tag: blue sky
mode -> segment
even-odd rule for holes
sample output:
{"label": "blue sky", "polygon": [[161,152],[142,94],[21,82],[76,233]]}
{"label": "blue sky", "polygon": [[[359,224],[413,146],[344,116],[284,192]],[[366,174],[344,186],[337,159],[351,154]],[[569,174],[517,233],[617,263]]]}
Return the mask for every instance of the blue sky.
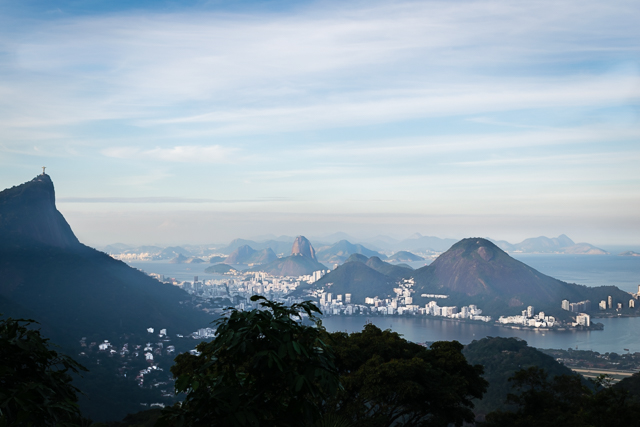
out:
{"label": "blue sky", "polygon": [[56,186],[59,207],[82,241],[97,245],[121,241],[129,243],[206,243],[270,233],[319,235],[343,231],[359,236],[382,234],[404,237],[415,232],[443,237],[487,236],[516,242],[530,236],[567,234],[575,240],[599,244],[640,244],[640,4],[636,1],[476,1],[366,2],[48,1],[0,2],[0,185],[4,188],[29,180],[45,165]]}

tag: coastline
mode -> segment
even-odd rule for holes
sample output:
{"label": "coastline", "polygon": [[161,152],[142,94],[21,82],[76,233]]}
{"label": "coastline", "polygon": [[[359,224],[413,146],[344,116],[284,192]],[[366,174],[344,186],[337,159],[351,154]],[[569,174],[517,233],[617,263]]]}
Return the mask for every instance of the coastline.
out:
{"label": "coastline", "polygon": [[[590,327],[582,326],[569,326],[538,328],[529,326],[512,324],[502,324],[497,321],[487,322],[479,320],[467,319],[460,319],[428,315],[418,315],[404,314],[400,315],[396,314],[389,315],[385,315],[369,313],[369,314],[336,315],[328,314],[324,314],[319,318],[352,317],[369,317],[394,319],[407,318],[435,320],[479,325],[498,326],[506,329],[531,331],[538,332],[556,332],[599,331],[604,330],[604,325],[600,323],[593,323]],[[610,318],[614,318],[619,316],[606,316]],[[625,316],[628,317],[640,317],[640,316]]]}

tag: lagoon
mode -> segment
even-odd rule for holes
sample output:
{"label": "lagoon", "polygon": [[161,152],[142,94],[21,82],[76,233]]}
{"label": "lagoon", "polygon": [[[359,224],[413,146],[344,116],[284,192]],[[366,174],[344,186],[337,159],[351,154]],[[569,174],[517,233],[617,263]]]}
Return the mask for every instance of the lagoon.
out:
{"label": "lagoon", "polygon": [[525,340],[531,347],[542,348],[592,350],[600,353],[613,352],[621,354],[627,349],[632,353],[640,351],[640,317],[630,318],[612,318],[592,319],[604,325],[604,331],[551,331],[517,330],[501,327],[492,323],[485,324],[419,317],[377,316],[334,316],[322,318],[322,322],[329,332],[344,331],[351,333],[361,331],[366,323],[371,323],[382,329],[390,329],[401,334],[408,340],[421,343],[426,342],[456,340],[465,345],[488,336],[495,337],[517,337]]}

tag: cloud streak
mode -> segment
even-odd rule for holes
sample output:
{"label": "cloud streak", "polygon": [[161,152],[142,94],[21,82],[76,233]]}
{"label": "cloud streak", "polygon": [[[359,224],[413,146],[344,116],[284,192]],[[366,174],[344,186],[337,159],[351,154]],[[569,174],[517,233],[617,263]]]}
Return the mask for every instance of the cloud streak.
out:
{"label": "cloud streak", "polygon": [[123,159],[149,159],[169,162],[192,163],[225,163],[230,162],[236,153],[238,153],[238,149],[216,145],[210,146],[178,146],[167,148],[142,149],[129,147],[113,147],[102,150],[102,154],[108,157]]}
{"label": "cloud streak", "polygon": [[141,204],[224,204],[243,203],[288,202],[289,200],[285,198],[241,199],[227,200],[220,200],[208,198],[195,198],[173,197],[59,197],[56,202],[63,203],[89,203],[120,204],[128,204],[130,203]]}

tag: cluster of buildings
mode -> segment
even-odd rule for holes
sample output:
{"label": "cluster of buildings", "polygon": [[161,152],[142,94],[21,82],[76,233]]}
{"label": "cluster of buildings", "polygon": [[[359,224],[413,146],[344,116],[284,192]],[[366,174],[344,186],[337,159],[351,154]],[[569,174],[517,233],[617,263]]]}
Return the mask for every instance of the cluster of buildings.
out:
{"label": "cluster of buildings", "polygon": [[[268,296],[269,299],[278,300],[284,297],[298,287],[305,276],[297,277],[274,277],[262,272],[256,272],[248,276],[242,276],[226,279],[216,279],[203,281],[199,281],[196,275],[193,282],[186,281],[182,282],[172,281],[173,284],[180,287],[184,290],[191,294],[205,298],[210,298],[223,297],[233,299],[234,296],[240,299],[247,299],[254,294]],[[236,307],[240,309],[247,309],[246,304],[242,307]]]}
{"label": "cluster of buildings", "polygon": [[[353,302],[351,293],[337,294],[330,292],[330,286],[320,290],[312,290],[310,296],[318,301],[318,306],[325,315],[423,315],[459,319],[477,320],[487,322],[491,321],[491,316],[482,316],[482,311],[475,305],[465,306],[460,308],[451,306],[440,307],[434,300],[422,307],[414,303],[414,279],[404,279],[393,289],[394,295],[388,298],[366,297],[363,305]],[[317,271],[310,275],[297,277],[274,277],[262,272],[257,272],[241,277],[200,282],[196,276],[193,282],[173,283],[189,293],[205,298],[225,297],[231,300],[234,307],[240,310],[247,310],[255,308],[256,304],[250,303],[249,298],[254,295],[263,295],[269,299],[288,304],[300,302],[304,299],[287,296],[303,282],[310,283],[318,280],[325,275],[328,271]],[[422,296],[436,299],[446,299],[448,295],[431,295],[423,294]],[[205,337],[194,333],[195,338]]]}
{"label": "cluster of buildings", "polygon": [[[331,292],[330,284],[323,289],[310,291],[310,296],[318,301],[318,306],[325,315],[418,315],[489,322],[493,319],[482,314],[482,310],[475,305],[470,305],[461,307],[438,304],[439,300],[446,301],[449,295],[433,294],[422,294],[421,297],[433,299],[423,307],[414,303],[414,279],[403,279],[393,290],[395,294],[387,298],[372,296],[365,297],[364,304],[354,303],[352,293],[338,294]],[[329,271],[317,271],[310,275],[295,277],[273,277],[262,271],[227,279],[199,282],[197,276],[193,282],[173,283],[190,293],[205,298],[223,297],[231,300],[233,306],[240,310],[247,310],[257,307],[248,300],[252,295],[262,295],[272,300],[289,304],[301,302],[303,298],[293,298],[288,295],[303,283],[312,283],[323,277]],[[587,300],[573,303],[564,299],[561,304],[563,309],[576,314],[576,321],[568,325],[542,312],[536,314],[532,305],[522,311],[521,315],[511,316],[500,316],[496,323],[507,326],[520,326],[547,329],[568,326],[591,326],[591,317],[587,314],[591,309],[591,302]],[[194,332],[194,338],[210,338],[215,331],[203,331]],[[599,307],[612,308],[612,298],[608,297],[608,301],[602,301]],[[629,303],[630,308],[635,306],[633,298]]]}
{"label": "cluster of buildings", "polygon": [[533,306],[529,306],[524,310],[522,311],[521,315],[511,316],[500,316],[498,323],[505,325],[515,325],[536,328],[553,328],[558,323],[553,316],[546,316],[544,312],[535,313]]}
{"label": "cluster of buildings", "polygon": [[[154,328],[147,328],[147,342],[143,344],[136,344],[131,341],[118,344],[105,340],[101,342],[88,342],[85,336],[80,341],[81,351],[78,355],[82,358],[94,359],[97,364],[106,364],[105,358],[113,359],[112,364],[117,362],[118,373],[122,378],[131,379],[141,388],[153,388],[159,391],[159,397],[174,397],[171,382],[171,374],[162,368],[161,364],[171,364],[176,354],[176,347],[172,345],[165,329],[160,329],[159,334],[154,333]],[[152,340],[149,338],[158,338]]]}
{"label": "cluster of buildings", "polygon": [[[561,302],[562,309],[574,313],[578,313],[581,317],[585,312],[592,311],[591,301],[587,300],[573,303],[566,299]],[[620,310],[624,308],[624,304],[621,302],[614,303],[612,296],[608,296],[606,300],[601,300],[598,305],[600,311],[616,309]],[[628,302],[628,308],[634,309],[636,304],[635,301],[640,295],[640,285],[639,287],[639,293],[634,295]]]}
{"label": "cluster of buildings", "polygon": [[[612,296],[608,296],[606,300],[601,300],[598,306],[600,310],[614,309],[621,310],[624,306],[623,302],[618,302],[614,305]],[[639,287],[639,293],[634,295],[634,298],[631,298],[628,302],[628,308],[635,308],[635,299],[639,297],[640,293],[640,285]]]}

